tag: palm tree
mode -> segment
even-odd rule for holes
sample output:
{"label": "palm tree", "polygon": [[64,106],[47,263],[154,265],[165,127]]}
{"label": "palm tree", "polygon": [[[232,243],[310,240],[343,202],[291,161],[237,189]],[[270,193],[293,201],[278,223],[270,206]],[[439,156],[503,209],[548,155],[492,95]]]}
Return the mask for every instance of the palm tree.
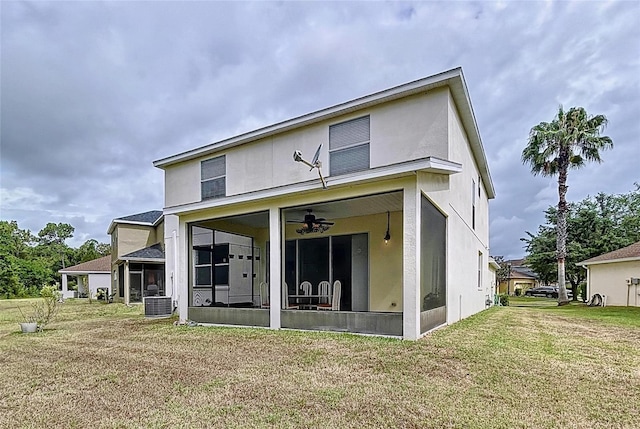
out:
{"label": "palm tree", "polygon": [[542,122],[532,128],[529,134],[528,144],[522,153],[522,160],[524,164],[529,164],[533,175],[553,176],[558,175],[558,190],[559,198],[557,216],[556,247],[558,267],[558,305],[565,305],[569,302],[565,285],[565,269],[567,226],[566,222],[567,204],[566,199],[567,187],[567,174],[569,169],[577,169],[585,165],[586,161],[601,162],[600,151],[611,148],[613,143],[610,137],[600,135],[606,126],[608,121],[604,115],[589,116],[583,107],[573,107],[566,113],[560,105],[556,118],[550,123]]}

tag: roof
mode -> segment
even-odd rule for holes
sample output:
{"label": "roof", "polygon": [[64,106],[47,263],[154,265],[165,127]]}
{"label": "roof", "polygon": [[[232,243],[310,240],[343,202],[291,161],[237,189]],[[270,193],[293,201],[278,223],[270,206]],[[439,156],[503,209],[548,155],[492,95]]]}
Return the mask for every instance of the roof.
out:
{"label": "roof", "polygon": [[110,235],[117,223],[124,224],[129,224],[149,226],[156,226],[163,218],[163,211],[158,210],[151,211],[135,214],[114,219],[111,223],[107,232]]}
{"label": "roof", "polygon": [[163,262],[165,258],[165,254],[160,243],[158,243],[153,245],[127,254],[120,257],[121,260],[146,261],[154,261]]}
{"label": "roof", "polygon": [[523,258],[519,259],[515,259],[504,261],[505,264],[511,264],[513,268],[514,267],[520,267],[525,266],[527,265],[526,260],[526,258]]}
{"label": "roof", "polygon": [[577,264],[582,266],[594,264],[605,263],[618,262],[634,260],[640,260],[640,241],[617,250],[610,252],[588,259]]}
{"label": "roof", "polygon": [[496,261],[493,257],[489,257],[488,262],[489,267],[493,269],[494,270],[499,270],[501,267]]}
{"label": "roof", "polygon": [[131,221],[136,222],[153,224],[162,216],[163,212],[158,210],[153,210],[155,211],[150,211],[127,216],[115,219],[121,221]]}
{"label": "roof", "polygon": [[488,165],[462,70],[458,67],[447,71],[356,99],[314,112],[246,133],[161,159],[153,162],[154,166],[162,169],[181,162],[213,154],[219,151],[313,124],[355,111],[420,93],[440,87],[449,87],[463,124],[470,142],[471,149],[481,174],[489,200],[495,197],[495,189],[489,172]]}
{"label": "roof", "polygon": [[538,278],[534,271],[528,268],[524,267],[518,267],[516,268],[511,268],[510,273],[510,278],[517,278],[534,279]]}
{"label": "roof", "polygon": [[89,261],[76,265],[59,270],[58,272],[64,274],[80,274],[103,273],[110,273],[111,269],[111,257],[112,256],[108,255],[103,257]]}

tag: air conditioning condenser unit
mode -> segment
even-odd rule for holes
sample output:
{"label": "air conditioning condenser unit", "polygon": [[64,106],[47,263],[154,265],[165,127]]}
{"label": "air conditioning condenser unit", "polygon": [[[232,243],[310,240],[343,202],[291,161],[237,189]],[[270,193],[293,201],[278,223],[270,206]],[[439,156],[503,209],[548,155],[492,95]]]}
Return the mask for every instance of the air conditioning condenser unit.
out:
{"label": "air conditioning condenser unit", "polygon": [[170,317],[172,314],[172,297],[168,296],[154,296],[150,297],[144,297],[144,311],[145,317],[150,318],[157,318]]}

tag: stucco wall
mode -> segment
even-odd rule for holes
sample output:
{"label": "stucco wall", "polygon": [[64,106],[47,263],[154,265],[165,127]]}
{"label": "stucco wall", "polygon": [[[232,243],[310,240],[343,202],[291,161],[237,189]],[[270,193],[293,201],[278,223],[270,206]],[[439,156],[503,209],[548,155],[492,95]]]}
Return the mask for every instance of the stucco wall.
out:
{"label": "stucco wall", "polygon": [[324,174],[328,177],[329,167],[329,126],[366,115],[371,116],[370,163],[372,168],[430,156],[447,158],[448,151],[447,147],[449,90],[444,88],[350,113],[334,119],[246,144],[208,156],[165,167],[165,206],[170,207],[200,201],[200,161],[222,155],[226,155],[226,192],[228,196],[318,179],[317,172],[293,161],[292,155],[295,150],[300,150],[306,159],[311,160],[318,146],[324,144],[320,156]]}
{"label": "stucco wall", "polygon": [[154,227],[143,226],[141,225],[119,224],[116,226],[117,232],[117,256],[120,257],[129,253],[139,250],[157,243],[162,240],[162,235],[157,235]]}
{"label": "stucco wall", "polygon": [[[449,136],[448,159],[462,164],[462,173],[447,176],[424,173],[418,173],[418,187],[435,206],[447,216],[447,322],[451,323],[476,313],[485,308],[486,295],[491,293],[491,288],[488,284],[491,274],[487,264],[489,253],[489,233],[488,214],[489,206],[487,194],[482,185],[479,197],[477,191],[479,171],[453,100],[447,93],[448,107],[448,119],[447,123]],[[475,229],[472,220],[472,181],[476,182],[475,194],[476,208]],[[478,255],[481,251],[483,258],[481,287],[478,287]]]}
{"label": "stucco wall", "polygon": [[640,278],[640,261],[629,261],[627,262],[622,262],[599,264],[589,266],[589,276],[588,291],[590,296],[596,294],[607,295],[607,305],[620,306],[640,306],[640,287],[636,286],[627,286],[626,280],[630,278]]}

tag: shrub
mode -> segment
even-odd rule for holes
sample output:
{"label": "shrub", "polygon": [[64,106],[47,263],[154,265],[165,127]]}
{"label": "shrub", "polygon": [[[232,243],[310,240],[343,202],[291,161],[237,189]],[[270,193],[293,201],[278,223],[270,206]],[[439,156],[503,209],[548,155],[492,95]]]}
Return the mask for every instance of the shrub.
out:
{"label": "shrub", "polygon": [[499,294],[500,305],[505,306],[509,306],[509,295],[507,294],[501,294],[500,296]]}
{"label": "shrub", "polygon": [[53,320],[58,310],[61,299],[61,294],[57,289],[52,286],[44,286],[41,291],[42,301],[39,301],[33,305],[35,318],[38,325],[38,330],[41,331]]}

